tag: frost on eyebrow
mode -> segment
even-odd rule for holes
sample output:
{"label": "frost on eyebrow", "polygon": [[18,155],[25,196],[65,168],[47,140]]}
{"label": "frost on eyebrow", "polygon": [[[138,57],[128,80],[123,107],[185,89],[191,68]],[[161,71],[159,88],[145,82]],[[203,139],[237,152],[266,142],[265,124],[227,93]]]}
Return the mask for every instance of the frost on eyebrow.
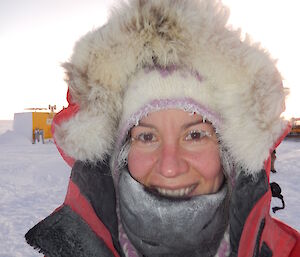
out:
{"label": "frost on eyebrow", "polygon": [[[212,125],[212,122],[208,120],[206,116],[204,114],[202,117],[202,123],[207,123]],[[190,117],[191,116],[196,115],[198,115],[198,113],[194,111],[193,112],[189,112]]]}

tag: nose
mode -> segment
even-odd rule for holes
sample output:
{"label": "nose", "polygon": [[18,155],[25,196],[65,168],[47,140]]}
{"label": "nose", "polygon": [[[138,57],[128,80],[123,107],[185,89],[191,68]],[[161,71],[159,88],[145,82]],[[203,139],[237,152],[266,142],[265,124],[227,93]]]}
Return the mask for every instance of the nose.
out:
{"label": "nose", "polygon": [[182,158],[179,147],[175,145],[164,145],[161,150],[159,158],[157,164],[157,171],[163,176],[169,178],[173,178],[178,176],[188,171],[188,163]]}

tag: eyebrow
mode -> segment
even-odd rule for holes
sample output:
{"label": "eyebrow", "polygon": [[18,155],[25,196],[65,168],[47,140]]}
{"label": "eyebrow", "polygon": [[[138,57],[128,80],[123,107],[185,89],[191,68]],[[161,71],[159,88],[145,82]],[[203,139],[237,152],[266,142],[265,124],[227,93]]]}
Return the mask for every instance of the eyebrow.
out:
{"label": "eyebrow", "polygon": [[156,129],[156,127],[150,124],[143,122],[139,122],[138,126],[147,127],[149,128]]}
{"label": "eyebrow", "polygon": [[[184,130],[192,126],[196,125],[201,124],[203,123],[202,119],[194,121],[193,121],[182,125],[182,129],[184,129]],[[150,124],[144,122],[140,122],[138,125],[138,126],[147,127],[152,129],[156,129],[156,127]],[[206,121],[206,123],[211,124],[210,122]]]}
{"label": "eyebrow", "polygon": [[186,124],[185,123],[182,127],[183,130],[184,128],[184,130],[190,127],[196,125],[201,124],[204,122],[201,120],[195,120],[197,121],[190,122]]}

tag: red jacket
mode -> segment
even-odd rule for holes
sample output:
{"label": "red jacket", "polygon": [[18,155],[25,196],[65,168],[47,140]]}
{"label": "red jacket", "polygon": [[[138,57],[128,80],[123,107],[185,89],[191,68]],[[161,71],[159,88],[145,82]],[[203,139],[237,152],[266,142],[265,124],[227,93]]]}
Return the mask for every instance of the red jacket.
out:
{"label": "red jacket", "polygon": [[[112,178],[106,175],[110,168],[102,163],[94,174],[101,174],[87,178],[83,178],[88,174],[93,174],[90,170],[95,169],[80,162],[75,162],[60,150],[63,157],[73,168],[65,201],[55,212],[31,229],[26,235],[28,243],[37,248],[48,257],[56,256],[57,252],[61,256],[93,256],[92,253],[85,255],[92,248],[96,256],[124,256],[118,241],[117,222],[115,211],[115,198]],[[265,162],[265,169],[261,173],[261,178],[258,182],[242,177],[240,185],[238,178],[235,187],[236,191],[233,195],[232,204],[230,211],[230,238],[231,256],[244,257],[295,257],[300,256],[300,233],[278,220],[270,216],[271,191],[269,186],[270,158]],[[63,120],[74,114],[79,108],[72,104],[55,116],[54,124],[58,124]],[[262,188],[259,197],[248,202],[242,197],[252,194],[251,187]],[[95,195],[90,193],[93,182],[95,186]],[[278,145],[288,132],[289,127],[286,132],[274,147]],[[95,200],[95,196],[101,205],[100,211]],[[74,240],[71,245],[74,249],[70,250],[70,240]],[[105,194],[100,189],[106,187]],[[84,234],[82,239],[78,234]],[[84,237],[89,238],[87,243]]]}

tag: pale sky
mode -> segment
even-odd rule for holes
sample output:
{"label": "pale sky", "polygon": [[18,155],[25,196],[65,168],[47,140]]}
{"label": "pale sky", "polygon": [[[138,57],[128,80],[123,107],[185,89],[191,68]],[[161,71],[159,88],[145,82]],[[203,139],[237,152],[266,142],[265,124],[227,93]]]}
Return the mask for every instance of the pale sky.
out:
{"label": "pale sky", "polygon": [[[70,57],[74,44],[79,38],[90,30],[104,24],[107,19],[109,7],[118,2],[117,0],[1,0],[0,6],[0,120],[13,119],[14,112],[23,112],[24,108],[37,107],[43,107],[47,108],[49,104],[56,104],[59,109],[68,104],[65,99],[67,86],[63,79],[64,74],[60,64]],[[278,60],[278,67],[285,79],[285,85],[291,89],[291,93],[287,103],[286,117],[296,116],[300,117],[300,81],[298,73],[298,63],[300,59],[300,52],[299,47],[300,43],[298,26],[300,22],[299,7],[298,0],[223,0],[223,2],[231,8],[231,15],[230,22],[235,28],[241,27],[243,32],[248,32],[254,40],[261,42],[263,46],[269,50],[274,58]]]}

